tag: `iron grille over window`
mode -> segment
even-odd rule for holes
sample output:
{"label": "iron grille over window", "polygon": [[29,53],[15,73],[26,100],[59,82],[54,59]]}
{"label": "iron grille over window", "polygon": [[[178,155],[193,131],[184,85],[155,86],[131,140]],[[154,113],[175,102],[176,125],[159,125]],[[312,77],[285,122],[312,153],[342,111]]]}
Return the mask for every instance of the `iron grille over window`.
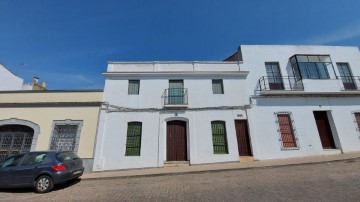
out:
{"label": "iron grille over window", "polygon": [[6,125],[0,127],[0,161],[8,157],[9,156],[19,154],[21,153],[30,151],[31,146],[34,133],[33,129],[27,126],[19,125]]}
{"label": "iron grille over window", "polygon": [[293,121],[290,113],[286,113],[282,112],[283,113],[276,113],[277,121],[279,128],[280,137],[279,139],[282,145],[282,149],[298,149],[297,139],[295,135],[295,131],[293,125]]}
{"label": "iron grille over window", "polygon": [[61,122],[58,122],[54,123],[53,131],[50,144],[50,150],[63,151],[77,151],[78,144],[80,136],[80,126],[82,126],[83,125],[79,122],[73,121],[75,122],[68,122],[68,123],[60,121]]}
{"label": "iron grille over window", "polygon": [[129,122],[128,125],[127,132],[126,149],[125,156],[140,156],[141,145],[141,141],[142,123],[140,122]]}
{"label": "iron grille over window", "polygon": [[223,80],[221,79],[213,79],[212,82],[212,86],[213,94],[224,94],[223,84]]}
{"label": "iron grille over window", "polygon": [[138,95],[139,93],[140,84],[140,80],[129,80],[128,93],[130,95]]}
{"label": "iron grille over window", "polygon": [[213,121],[211,122],[212,132],[213,146],[214,154],[228,154],[227,142],[226,133],[225,122],[223,121]]}

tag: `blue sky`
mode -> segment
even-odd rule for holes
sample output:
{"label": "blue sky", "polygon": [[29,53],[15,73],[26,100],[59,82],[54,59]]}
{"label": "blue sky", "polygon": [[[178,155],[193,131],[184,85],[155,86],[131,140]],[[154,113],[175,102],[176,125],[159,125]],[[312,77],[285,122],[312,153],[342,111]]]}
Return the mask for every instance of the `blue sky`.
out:
{"label": "blue sky", "polygon": [[222,60],[236,51],[237,47],[242,44],[300,44],[323,45],[341,45],[360,46],[360,0],[271,0],[217,0],[98,0],[64,0],[60,1],[42,0],[0,0],[0,62],[28,82],[36,75],[48,82],[48,89],[95,89],[102,88],[104,80],[101,73],[106,71],[107,61],[121,61],[206,60]]}

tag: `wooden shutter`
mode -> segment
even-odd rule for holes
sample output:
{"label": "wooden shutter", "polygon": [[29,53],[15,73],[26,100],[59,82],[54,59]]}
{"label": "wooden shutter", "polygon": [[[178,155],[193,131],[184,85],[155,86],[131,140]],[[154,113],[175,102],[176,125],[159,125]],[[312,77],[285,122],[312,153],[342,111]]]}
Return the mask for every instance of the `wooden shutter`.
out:
{"label": "wooden shutter", "polygon": [[127,133],[126,148],[125,156],[140,156],[141,143],[141,139],[142,123],[140,122],[129,122],[128,125]]}
{"label": "wooden shutter", "polygon": [[225,122],[223,121],[215,121],[211,122],[212,129],[212,133],[213,145],[214,154],[228,154],[227,141],[226,137],[226,133]]}
{"label": "wooden shutter", "polygon": [[277,116],[281,135],[281,139],[283,147],[284,148],[292,148],[297,147],[295,138],[293,130],[292,125],[291,119],[289,114],[278,114]]}

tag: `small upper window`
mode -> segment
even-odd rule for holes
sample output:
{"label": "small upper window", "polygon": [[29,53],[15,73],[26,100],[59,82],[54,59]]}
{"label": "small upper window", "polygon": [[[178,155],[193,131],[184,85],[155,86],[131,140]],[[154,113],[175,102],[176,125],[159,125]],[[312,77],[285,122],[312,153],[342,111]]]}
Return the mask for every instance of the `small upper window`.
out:
{"label": "small upper window", "polygon": [[222,79],[213,79],[212,82],[212,86],[213,94],[224,94],[223,81]]}
{"label": "small upper window", "polygon": [[139,95],[140,81],[141,80],[129,80],[128,90],[128,94],[131,95]]}

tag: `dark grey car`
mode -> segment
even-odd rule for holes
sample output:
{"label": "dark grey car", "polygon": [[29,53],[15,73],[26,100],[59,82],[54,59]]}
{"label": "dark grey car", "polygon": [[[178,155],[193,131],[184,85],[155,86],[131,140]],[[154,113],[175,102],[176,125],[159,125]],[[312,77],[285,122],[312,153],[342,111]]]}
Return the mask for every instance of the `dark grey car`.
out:
{"label": "dark grey car", "polygon": [[44,152],[30,152],[18,155],[12,156],[0,162],[0,188],[34,187],[37,193],[45,193],[50,191],[53,189],[54,185],[79,178],[83,173],[84,169],[82,160],[75,153],[71,152],[46,151]]}

